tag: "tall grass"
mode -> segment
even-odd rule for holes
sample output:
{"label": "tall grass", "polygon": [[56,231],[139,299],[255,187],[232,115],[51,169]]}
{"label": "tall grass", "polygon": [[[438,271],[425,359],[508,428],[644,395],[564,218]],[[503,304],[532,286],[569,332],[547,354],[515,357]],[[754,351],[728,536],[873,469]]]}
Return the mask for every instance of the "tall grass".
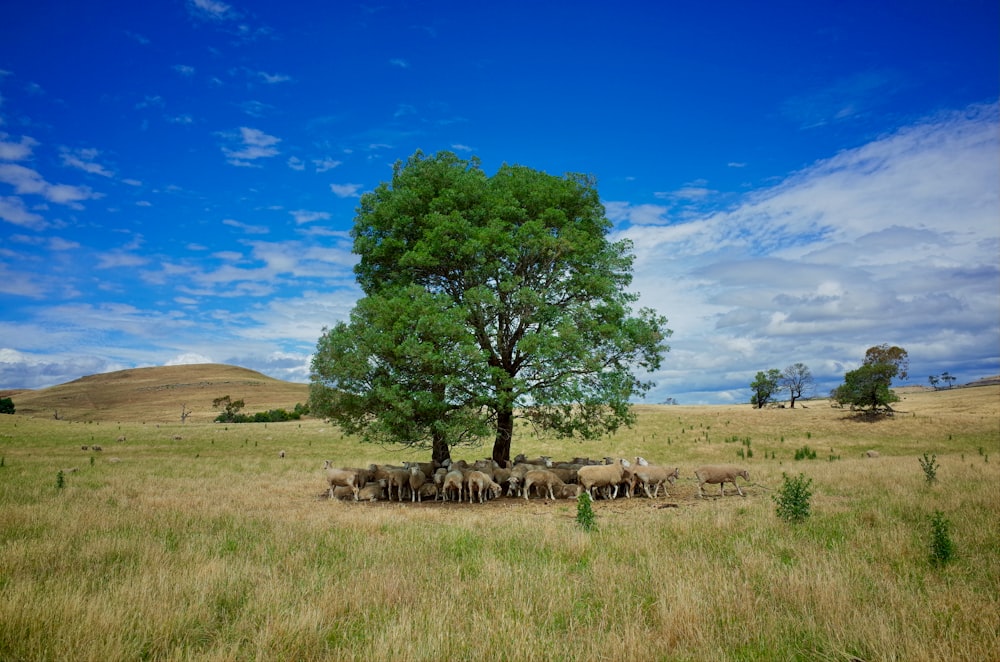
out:
{"label": "tall grass", "polygon": [[[895,420],[873,425],[855,422],[829,407],[758,412],[745,407],[643,407],[637,428],[591,444],[520,435],[515,452],[572,456],[638,455],[682,467],[668,500],[594,501],[595,530],[578,525],[575,501],[501,500],[485,505],[339,503],[323,498],[322,459],[348,466],[418,457],[395,449],[359,445],[318,422],[239,426],[76,423],[0,415],[0,660],[456,659],[581,660],[615,659],[728,660],[984,660],[1000,649],[999,466],[976,451],[995,454],[1000,444],[999,390],[968,389],[979,405],[963,411],[933,394],[908,398]],[[698,499],[690,470],[702,461],[732,461],[731,436],[748,437],[763,451],[744,461],[752,473],[746,496]],[[793,526],[777,518],[771,496],[787,471],[808,475],[813,493],[809,518]],[[928,559],[927,521],[934,512],[947,518],[956,553],[947,566]],[[833,462],[794,462],[793,454],[805,442],[823,451],[832,446],[843,459]],[[915,459],[923,453],[937,454],[937,481],[929,487]],[[487,449],[466,449],[455,457],[485,456]],[[105,446],[100,454],[80,449],[95,442]],[[867,448],[878,448],[881,458],[862,459]],[[63,470],[63,488],[53,479]]]}

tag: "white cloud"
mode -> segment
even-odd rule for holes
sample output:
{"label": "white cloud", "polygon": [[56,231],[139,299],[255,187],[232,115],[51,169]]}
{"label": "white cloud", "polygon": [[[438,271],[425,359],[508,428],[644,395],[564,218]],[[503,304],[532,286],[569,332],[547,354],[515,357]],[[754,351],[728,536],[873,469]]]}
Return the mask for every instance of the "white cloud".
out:
{"label": "white cloud", "polygon": [[316,172],[319,173],[326,172],[342,165],[342,161],[326,158],[321,159],[315,159],[312,161],[315,167]]}
{"label": "white cloud", "polygon": [[275,147],[282,139],[267,134],[257,129],[246,127],[240,127],[239,135],[229,134],[223,136],[235,142],[240,146],[235,149],[223,146],[222,150],[230,164],[241,166],[251,166],[256,159],[269,158],[277,155],[280,151]]}
{"label": "white cloud", "polygon": [[39,195],[52,202],[80,209],[79,201],[104,197],[86,186],[76,186],[61,184],[52,184],[48,182],[36,171],[21,165],[13,164],[0,164],[0,181],[12,185],[18,194],[28,194]]}
{"label": "white cloud", "polygon": [[224,219],[222,222],[224,225],[238,229],[248,234],[252,234],[256,235],[263,234],[267,234],[271,231],[268,227],[248,224],[232,219]]}
{"label": "white cloud", "polygon": [[406,60],[399,58],[394,58],[389,60],[389,63],[393,66],[401,68],[409,68],[409,64]]}
{"label": "white cloud", "polygon": [[336,196],[341,198],[360,197],[359,191],[363,186],[359,184],[331,184],[330,189]]}
{"label": "white cloud", "polygon": [[0,160],[13,161],[20,161],[31,157],[33,149],[39,143],[32,138],[27,136],[22,136],[18,142],[12,142],[8,140],[9,136],[8,134],[0,132]]}
{"label": "white cloud", "polygon": [[189,0],[188,5],[189,11],[196,17],[206,20],[219,21],[230,20],[236,18],[235,13],[230,5],[218,0]]}
{"label": "white cloud", "polygon": [[327,212],[312,211],[304,210],[295,210],[289,212],[293,217],[298,225],[304,224],[320,220],[328,220],[331,218],[331,214]]}
{"label": "white cloud", "polygon": [[163,366],[169,366],[192,365],[197,364],[216,363],[211,357],[202,354],[191,352],[180,354],[164,362]]}
{"label": "white cloud", "polygon": [[0,219],[10,223],[34,230],[43,230],[49,226],[49,223],[41,216],[27,209],[23,201],[17,197],[6,197],[0,196]]}
{"label": "white cloud", "polygon": [[65,148],[61,150],[61,157],[63,165],[79,169],[85,172],[98,175],[109,178],[113,176],[112,172],[103,166],[95,162],[100,153],[95,149],[80,149],[72,150]]}

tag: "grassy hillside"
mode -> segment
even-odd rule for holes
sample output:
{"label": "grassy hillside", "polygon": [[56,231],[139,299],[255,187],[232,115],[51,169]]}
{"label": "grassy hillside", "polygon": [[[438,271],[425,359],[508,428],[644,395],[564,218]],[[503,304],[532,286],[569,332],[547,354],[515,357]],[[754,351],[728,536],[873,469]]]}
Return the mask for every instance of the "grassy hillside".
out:
{"label": "grassy hillside", "polygon": [[277,408],[292,409],[296,403],[307,403],[309,386],[273,379],[255,371],[235,366],[216,364],[193,365],[141,368],[88,376],[68,383],[44,389],[10,392],[18,414],[51,417],[57,412],[60,419],[70,421],[180,422],[182,405],[193,412],[188,422],[210,422],[219,413],[212,408],[212,400],[228,395],[234,400],[244,399],[248,413]]}

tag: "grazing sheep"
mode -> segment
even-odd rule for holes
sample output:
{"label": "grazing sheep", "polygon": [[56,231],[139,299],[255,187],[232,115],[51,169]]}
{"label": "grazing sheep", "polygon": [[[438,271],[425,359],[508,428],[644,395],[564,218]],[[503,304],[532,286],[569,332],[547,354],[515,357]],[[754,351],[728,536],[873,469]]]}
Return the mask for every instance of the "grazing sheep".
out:
{"label": "grazing sheep", "polygon": [[[534,470],[527,472],[524,478],[523,496],[527,501],[532,487],[535,486],[536,492],[540,486],[546,488],[550,499],[555,499],[554,488],[561,490],[565,482],[557,475],[549,470]],[[542,493],[538,496],[544,496]]]}
{"label": "grazing sheep", "polygon": [[742,477],[749,482],[749,473],[747,469],[736,465],[726,464],[722,465],[707,465],[697,468],[694,473],[698,481],[698,489],[699,497],[703,497],[702,486],[707,483],[720,485],[720,496],[724,496],[724,487],[725,483],[730,482],[734,484],[740,496],[745,496],[736,481],[736,477]]}
{"label": "grazing sheep", "polygon": [[102,447],[98,445],[92,445],[91,448],[91,450],[99,452],[103,451]]}
{"label": "grazing sheep", "polygon": [[[468,473],[466,480],[468,485],[468,490],[470,499],[470,503],[473,503],[474,496],[478,496],[479,503],[483,503],[489,498],[498,498],[503,488],[491,478],[486,472],[474,470]],[[488,496],[492,493],[492,497]]]}
{"label": "grazing sheep", "polygon": [[172,437],[174,441],[180,441],[183,439],[181,435],[176,435]]}
{"label": "grazing sheep", "polygon": [[869,450],[865,452],[865,456],[869,458],[876,458],[880,457],[880,453],[878,451],[874,450]]}
{"label": "grazing sheep", "polygon": [[[679,466],[672,469],[666,467],[648,464],[631,468],[632,474],[637,482],[642,486],[645,493],[648,498],[654,498],[658,497],[658,492],[662,484],[666,496],[669,497],[667,489],[667,483],[672,485],[679,476]],[[650,493],[650,486],[654,486],[654,491]]]}
{"label": "grazing sheep", "polygon": [[281,459],[285,458],[286,453],[285,452],[284,450],[280,450],[278,456]]}
{"label": "grazing sheep", "polygon": [[408,485],[411,495],[411,502],[417,502],[421,500],[420,489],[427,481],[427,476],[417,465],[411,465],[409,471]]}
{"label": "grazing sheep", "polygon": [[90,450],[90,447],[87,445],[83,445],[82,447],[81,445],[81,450],[86,451]]}
{"label": "grazing sheep", "polygon": [[120,443],[124,443],[126,440],[126,435],[123,434],[118,437],[116,441]]}
{"label": "grazing sheep", "polygon": [[334,467],[330,461],[326,460],[324,464],[324,470],[329,487],[330,498],[335,498],[335,487],[344,487],[349,488],[352,492],[356,502],[359,498],[360,487],[364,485],[366,481],[359,480],[359,476],[357,471],[352,469],[343,469]]}
{"label": "grazing sheep", "polygon": [[612,463],[604,465],[590,465],[582,467],[578,470],[578,481],[589,494],[594,499],[594,488],[608,487],[612,488],[610,499],[617,498],[618,485],[623,481],[625,470],[632,465],[626,460],[620,458]]}

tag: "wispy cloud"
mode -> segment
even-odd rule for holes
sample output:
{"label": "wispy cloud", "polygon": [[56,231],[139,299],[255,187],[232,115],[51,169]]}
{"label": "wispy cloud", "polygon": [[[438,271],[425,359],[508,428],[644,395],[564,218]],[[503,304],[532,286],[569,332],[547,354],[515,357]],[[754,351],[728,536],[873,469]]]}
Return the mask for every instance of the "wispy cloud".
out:
{"label": "wispy cloud", "polygon": [[27,209],[22,199],[14,196],[8,197],[0,196],[0,219],[12,224],[38,231],[43,230],[50,225],[42,216]]}
{"label": "wispy cloud", "polygon": [[8,134],[0,132],[0,160],[13,161],[20,161],[30,158],[34,147],[38,145],[38,142],[32,138],[27,136],[23,136],[16,142],[9,140],[10,136]]}
{"label": "wispy cloud", "polygon": [[90,148],[73,150],[64,147],[61,151],[61,158],[63,165],[81,170],[90,174],[94,174],[109,178],[113,176],[113,172],[95,161],[98,157],[100,153],[95,149]]}
{"label": "wispy cloud", "polygon": [[233,20],[238,17],[232,6],[218,0],[188,0],[187,6],[191,14],[196,17],[204,20],[217,21]]}
{"label": "wispy cloud", "polygon": [[269,228],[265,226],[248,224],[232,219],[225,219],[221,222],[227,226],[235,228],[247,234],[255,235],[266,234],[270,232]]}
{"label": "wispy cloud", "polygon": [[360,197],[359,191],[363,185],[350,183],[348,184],[330,184],[331,191],[338,197],[343,198]]}
{"label": "wispy cloud", "polygon": [[327,212],[303,210],[295,210],[289,212],[293,217],[296,223],[300,225],[317,221],[318,220],[328,220],[331,218],[331,214]]}
{"label": "wispy cloud", "polygon": [[18,194],[38,195],[51,202],[79,209],[83,207],[79,203],[86,200],[99,198],[103,195],[95,192],[87,186],[77,186],[62,184],[53,184],[48,182],[35,170],[16,164],[0,164],[0,181],[12,185]]}
{"label": "wispy cloud", "polygon": [[282,139],[267,134],[257,129],[246,127],[241,127],[238,134],[229,133],[222,136],[237,144],[235,148],[223,146],[222,150],[230,164],[240,166],[253,166],[256,160],[275,156],[279,154],[279,150],[275,147]]}
{"label": "wispy cloud", "polygon": [[389,60],[389,63],[393,66],[401,68],[409,68],[409,62],[401,58],[394,58]]}

